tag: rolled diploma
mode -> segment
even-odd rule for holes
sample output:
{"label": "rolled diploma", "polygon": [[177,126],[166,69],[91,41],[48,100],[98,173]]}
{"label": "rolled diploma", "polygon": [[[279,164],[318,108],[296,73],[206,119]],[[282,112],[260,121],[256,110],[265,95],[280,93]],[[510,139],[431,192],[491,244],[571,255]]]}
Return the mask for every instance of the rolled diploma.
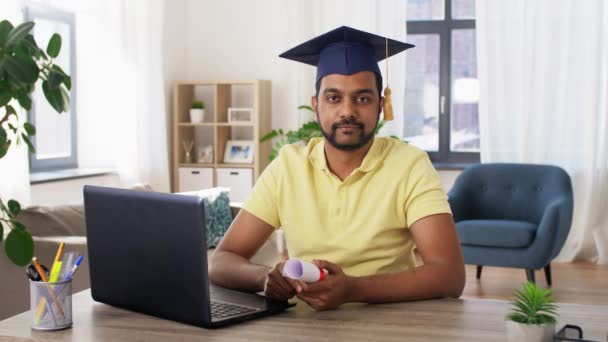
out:
{"label": "rolled diploma", "polygon": [[293,279],[300,280],[305,282],[312,283],[323,280],[328,272],[324,269],[318,267],[311,263],[302,260],[297,258],[289,258],[285,264],[283,270],[283,276]]}

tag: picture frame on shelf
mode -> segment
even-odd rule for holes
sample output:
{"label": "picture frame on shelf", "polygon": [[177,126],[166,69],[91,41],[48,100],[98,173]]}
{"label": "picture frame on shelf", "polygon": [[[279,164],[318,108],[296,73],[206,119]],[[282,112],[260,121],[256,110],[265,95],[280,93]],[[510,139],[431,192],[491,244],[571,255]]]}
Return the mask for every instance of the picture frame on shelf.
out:
{"label": "picture frame on shelf", "polygon": [[197,163],[208,164],[214,163],[213,162],[213,146],[211,145],[205,145],[207,146],[199,147],[198,152]]}
{"label": "picture frame on shelf", "polygon": [[237,107],[228,107],[228,123],[233,124],[237,123],[244,124],[253,124],[254,120],[253,115],[253,108]]}
{"label": "picture frame on shelf", "polygon": [[226,144],[224,155],[224,163],[242,163],[247,164],[253,162],[254,148],[254,141],[246,140],[228,140]]}

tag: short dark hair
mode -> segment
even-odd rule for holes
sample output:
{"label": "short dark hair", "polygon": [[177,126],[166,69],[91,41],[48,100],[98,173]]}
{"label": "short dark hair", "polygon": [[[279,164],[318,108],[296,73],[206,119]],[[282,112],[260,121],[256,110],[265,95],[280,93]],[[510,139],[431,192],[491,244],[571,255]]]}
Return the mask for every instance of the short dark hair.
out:
{"label": "short dark hair", "polygon": [[[379,98],[382,98],[382,77],[378,74],[374,72],[375,77],[376,81],[377,91],[378,89]],[[320,86],[322,79],[322,78],[318,80],[315,85],[316,90],[316,94],[315,96],[317,99],[320,91]]]}

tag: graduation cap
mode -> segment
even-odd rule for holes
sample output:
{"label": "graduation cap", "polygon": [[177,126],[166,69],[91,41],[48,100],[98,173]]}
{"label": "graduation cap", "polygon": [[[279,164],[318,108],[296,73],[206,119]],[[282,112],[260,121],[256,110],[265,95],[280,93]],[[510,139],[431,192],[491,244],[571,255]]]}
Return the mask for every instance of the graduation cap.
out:
{"label": "graduation cap", "polygon": [[[304,63],[317,67],[316,83],[326,75],[332,74],[351,75],[361,71],[370,71],[375,73],[381,82],[382,80],[378,62],[414,46],[409,44],[355,29],[346,26],[342,26],[303,43],[279,55],[280,57]],[[391,100],[391,91],[388,85],[384,90],[385,99],[383,109],[385,120],[392,120],[393,116]],[[387,66],[387,80],[388,78],[388,64]]]}

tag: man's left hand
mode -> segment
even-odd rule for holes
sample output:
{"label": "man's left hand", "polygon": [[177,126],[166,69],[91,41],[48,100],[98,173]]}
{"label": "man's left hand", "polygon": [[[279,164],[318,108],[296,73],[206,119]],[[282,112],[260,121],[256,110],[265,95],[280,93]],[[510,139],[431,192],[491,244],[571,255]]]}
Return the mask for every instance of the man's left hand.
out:
{"label": "man's left hand", "polygon": [[325,260],[314,260],[311,262],[318,267],[326,269],[329,273],[324,280],[314,283],[299,282],[301,286],[297,288],[297,297],[304,301],[316,310],[323,310],[334,309],[338,307],[342,304],[348,302],[348,298],[352,280],[353,278],[345,275],[341,267]]}

